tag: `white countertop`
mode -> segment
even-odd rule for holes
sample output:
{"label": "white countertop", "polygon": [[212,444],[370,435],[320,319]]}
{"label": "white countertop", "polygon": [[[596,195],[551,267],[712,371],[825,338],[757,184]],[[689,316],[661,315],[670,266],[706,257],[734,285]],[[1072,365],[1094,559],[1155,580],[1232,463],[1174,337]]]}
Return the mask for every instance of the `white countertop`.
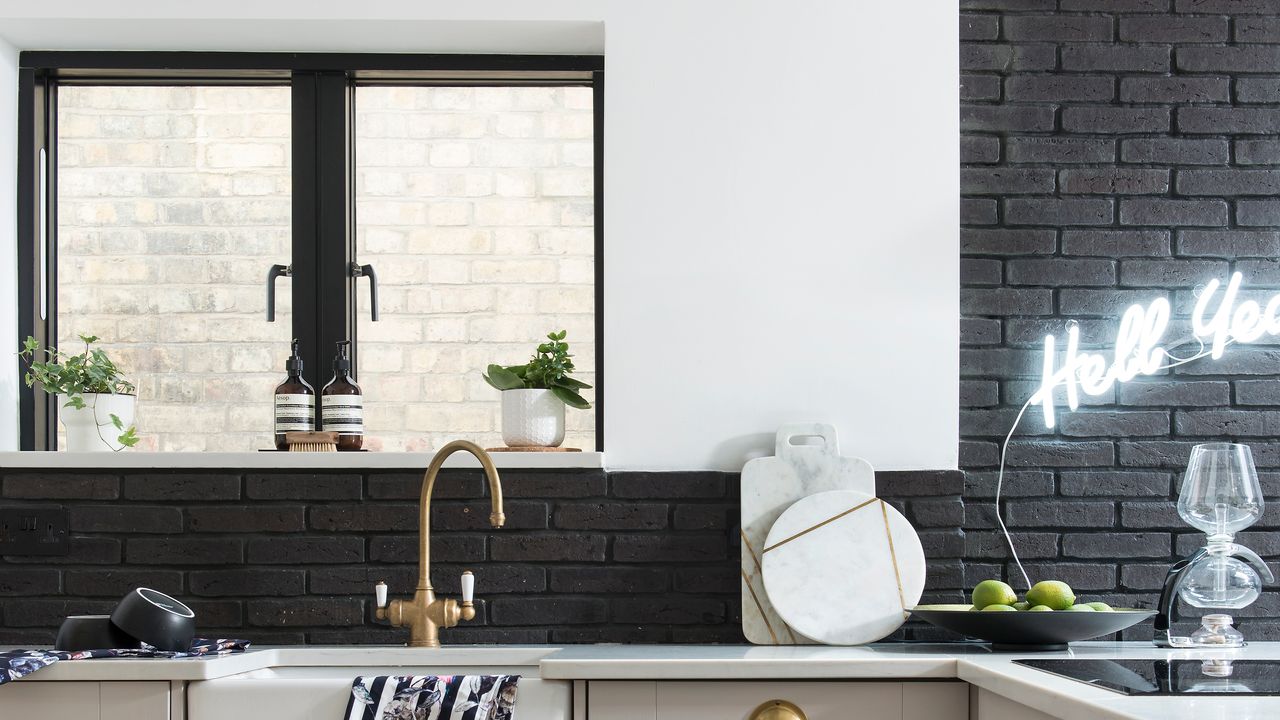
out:
{"label": "white countertop", "polygon": [[1243,720],[1280,718],[1280,697],[1130,697],[1012,663],[1020,658],[1126,659],[1203,659],[1211,657],[1280,660],[1280,643],[1257,643],[1235,651],[1162,650],[1145,643],[1076,643],[1067,651],[1038,653],[994,653],[979,644],[884,644],[855,647],[783,647],[646,645],[528,646],[447,646],[436,650],[378,646],[260,648],[242,654],[203,659],[109,659],[60,662],[33,674],[20,682],[74,680],[209,680],[269,669],[309,667],[396,668],[441,668],[481,672],[486,667],[513,667],[548,680],[657,680],[834,679],[865,680],[958,679],[1065,720]]}
{"label": "white countertop", "polygon": [[528,674],[536,674],[539,661],[559,649],[547,646],[449,646],[433,649],[410,648],[402,646],[319,646],[253,647],[247,652],[210,657],[172,658],[112,658],[60,661],[26,676],[21,681],[62,681],[209,680],[274,668],[323,667],[403,668],[413,667],[483,668],[497,666],[511,666],[529,668]]}
{"label": "white countertop", "polygon": [[[416,452],[145,452],[127,450],[115,453],[107,452],[0,451],[0,468],[65,469],[305,469],[401,469],[424,470],[435,454]],[[600,452],[495,452],[490,454],[497,469],[539,469],[604,468],[604,454]],[[468,453],[455,453],[445,460],[444,468],[480,468],[478,461]]]}

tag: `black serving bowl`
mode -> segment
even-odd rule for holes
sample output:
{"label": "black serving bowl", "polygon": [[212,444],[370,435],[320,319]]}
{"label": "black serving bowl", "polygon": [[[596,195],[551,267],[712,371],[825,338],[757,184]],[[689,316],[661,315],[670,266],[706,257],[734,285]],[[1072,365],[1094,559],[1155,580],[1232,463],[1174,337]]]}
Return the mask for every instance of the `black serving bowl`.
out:
{"label": "black serving bowl", "polygon": [[115,649],[136,649],[141,647],[140,641],[114,626],[107,615],[84,615],[82,616],[69,616],[63,621],[55,641],[55,650],[72,652],[90,650]]}
{"label": "black serving bowl", "polygon": [[168,651],[185,651],[191,648],[195,633],[195,613],[182,603],[163,593],[147,588],[139,588],[132,591],[122,599],[110,616],[111,623],[120,630],[158,649]]}
{"label": "black serving bowl", "polygon": [[1151,610],[1121,608],[1110,612],[994,612],[972,611],[969,605],[920,605],[910,611],[913,615],[933,625],[989,642],[994,650],[1032,651],[1065,649],[1070,642],[1086,640],[1117,632],[1137,624],[1155,615]]}

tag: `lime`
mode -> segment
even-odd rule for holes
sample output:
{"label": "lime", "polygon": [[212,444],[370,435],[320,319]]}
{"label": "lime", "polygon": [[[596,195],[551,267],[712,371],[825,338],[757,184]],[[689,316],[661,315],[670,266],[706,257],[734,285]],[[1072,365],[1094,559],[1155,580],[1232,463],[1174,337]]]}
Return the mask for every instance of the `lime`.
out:
{"label": "lime", "polygon": [[1065,610],[1073,606],[1075,602],[1075,596],[1072,590],[1066,583],[1059,581],[1042,581],[1035,584],[1026,594],[1027,600],[1035,605],[1045,605],[1055,610]]}
{"label": "lime", "polygon": [[1029,612],[1053,612],[1052,608],[1045,605],[1036,605],[1028,609]]}
{"label": "lime", "polygon": [[1081,604],[1077,604],[1066,608],[1066,611],[1075,612],[1097,612],[1094,608],[1088,605]]}
{"label": "lime", "polygon": [[1090,602],[1084,604],[1099,612],[1112,612],[1115,610],[1105,602]]}
{"label": "lime", "polygon": [[1008,605],[1000,604],[992,604],[983,608],[982,612],[1016,612],[1015,608]]}
{"label": "lime", "polygon": [[974,605],[984,608],[991,605],[1011,605],[1017,601],[1017,597],[1012,588],[1006,583],[996,580],[983,580],[974,587],[971,597]]}
{"label": "lime", "polygon": [[1029,602],[1024,601],[1020,601],[1012,604],[1013,608],[1018,611],[1025,611],[1029,610],[1031,606]]}

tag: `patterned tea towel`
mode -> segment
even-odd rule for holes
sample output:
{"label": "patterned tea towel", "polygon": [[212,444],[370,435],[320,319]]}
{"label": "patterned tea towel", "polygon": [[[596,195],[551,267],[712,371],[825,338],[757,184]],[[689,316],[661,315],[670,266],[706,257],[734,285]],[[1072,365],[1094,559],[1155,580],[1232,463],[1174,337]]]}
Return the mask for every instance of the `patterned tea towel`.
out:
{"label": "patterned tea towel", "polygon": [[230,639],[212,639],[196,638],[189,650],[182,652],[161,651],[144,644],[142,649],[89,650],[72,652],[52,650],[12,650],[0,651],[0,684],[16,680],[60,660],[75,660],[101,658],[180,658],[204,656],[219,656],[242,652],[248,649],[250,642],[246,640]]}
{"label": "patterned tea towel", "polygon": [[383,676],[357,677],[354,681],[344,720],[512,720],[519,675],[456,675],[452,676]]}

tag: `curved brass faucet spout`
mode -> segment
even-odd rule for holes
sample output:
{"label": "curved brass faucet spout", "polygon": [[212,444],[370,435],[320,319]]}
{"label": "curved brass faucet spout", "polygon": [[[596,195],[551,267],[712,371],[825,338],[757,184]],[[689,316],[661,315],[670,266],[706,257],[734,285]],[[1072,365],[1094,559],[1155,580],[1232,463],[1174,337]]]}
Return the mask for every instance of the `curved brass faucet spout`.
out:
{"label": "curved brass faucet spout", "polygon": [[491,496],[490,524],[499,529],[505,522],[501,484],[497,471],[488,453],[471,441],[457,440],[446,444],[435,454],[424,475],[420,496],[420,512],[419,573],[415,595],[411,601],[395,600],[385,607],[385,583],[378,583],[376,618],[389,620],[394,627],[409,626],[411,633],[410,646],[436,647],[440,645],[438,631],[440,627],[453,627],[461,620],[471,620],[476,616],[471,594],[474,580],[467,571],[463,577],[463,598],[461,604],[449,599],[437,599],[430,583],[430,505],[435,482],[444,463],[449,456],[459,451],[469,452],[481,463],[487,478]]}

